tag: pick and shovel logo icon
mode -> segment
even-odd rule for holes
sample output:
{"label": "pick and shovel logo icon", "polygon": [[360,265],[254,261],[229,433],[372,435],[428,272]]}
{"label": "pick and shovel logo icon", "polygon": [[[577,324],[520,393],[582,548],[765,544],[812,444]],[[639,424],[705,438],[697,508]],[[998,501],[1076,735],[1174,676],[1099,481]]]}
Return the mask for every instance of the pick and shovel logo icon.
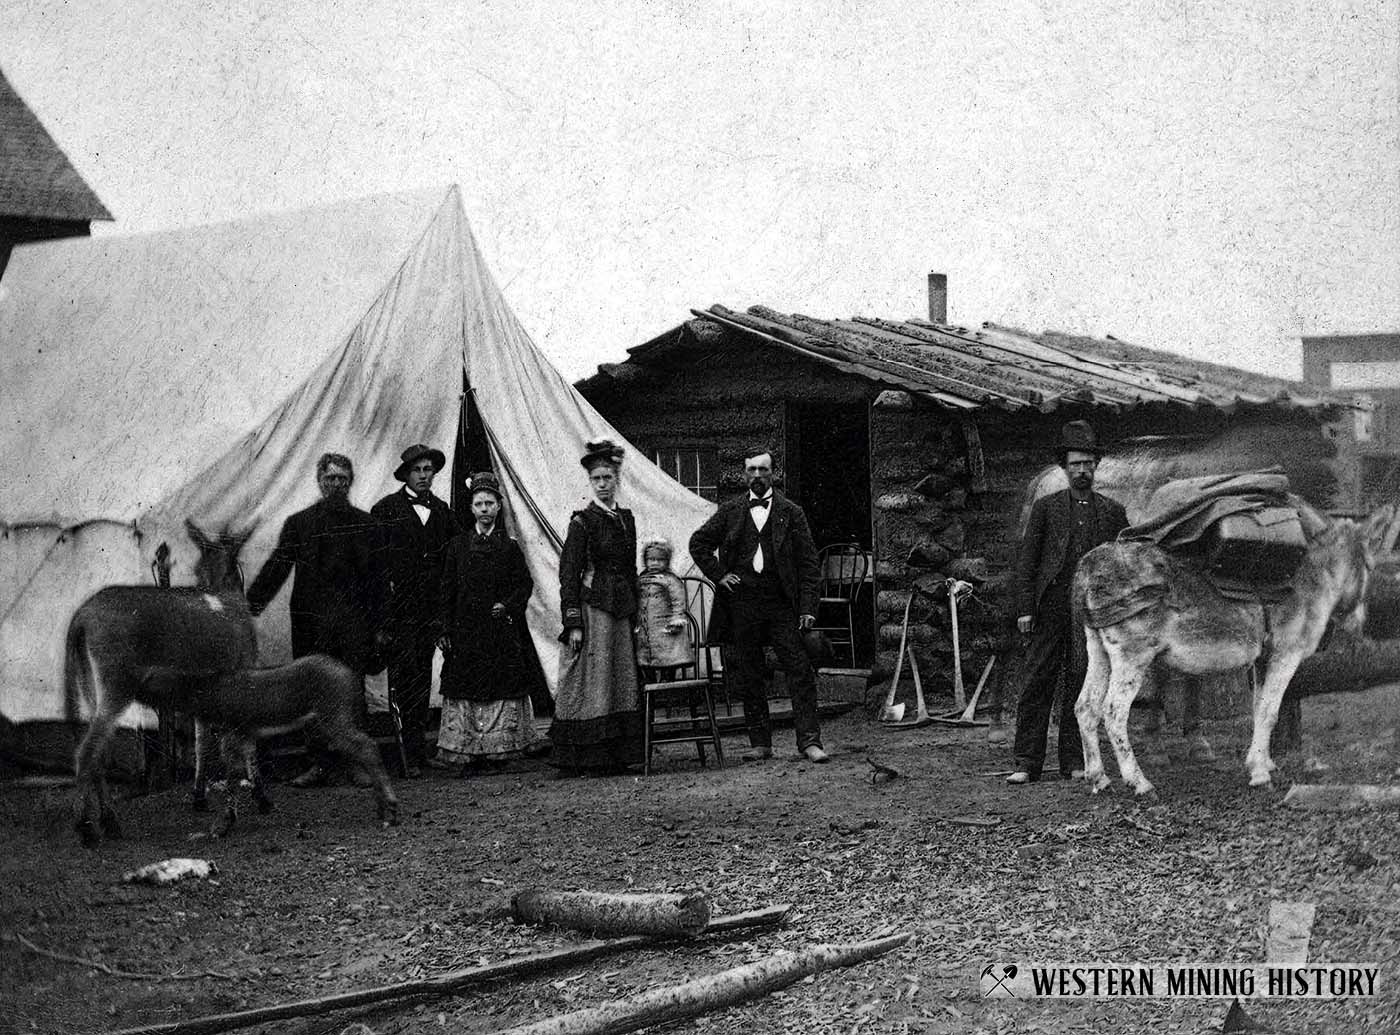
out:
{"label": "pick and shovel logo icon", "polygon": [[1013,964],[998,967],[989,963],[981,973],[981,984],[984,998],[1017,998],[1009,986],[1010,982],[1014,980],[1018,972],[1018,967]]}

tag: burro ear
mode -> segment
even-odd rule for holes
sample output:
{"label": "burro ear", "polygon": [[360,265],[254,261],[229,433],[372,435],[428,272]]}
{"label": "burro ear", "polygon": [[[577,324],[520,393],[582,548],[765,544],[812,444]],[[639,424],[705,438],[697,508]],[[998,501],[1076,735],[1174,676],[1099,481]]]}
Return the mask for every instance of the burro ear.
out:
{"label": "burro ear", "polygon": [[241,531],[230,527],[222,537],[227,547],[232,554],[237,555],[256,530],[255,524]]}
{"label": "burro ear", "polygon": [[202,550],[210,548],[213,544],[209,537],[198,527],[192,519],[187,517],[185,520],[185,526],[187,533],[192,541]]}
{"label": "burro ear", "polygon": [[1391,503],[1384,508],[1389,514],[1389,518],[1384,535],[1383,551],[1387,553],[1392,552],[1395,548],[1397,540],[1400,536],[1400,504]]}
{"label": "burro ear", "polygon": [[1363,526],[1366,549],[1374,557],[1379,557],[1393,550],[1397,536],[1400,532],[1400,520],[1397,516],[1397,507],[1393,504],[1386,504],[1369,515]]}

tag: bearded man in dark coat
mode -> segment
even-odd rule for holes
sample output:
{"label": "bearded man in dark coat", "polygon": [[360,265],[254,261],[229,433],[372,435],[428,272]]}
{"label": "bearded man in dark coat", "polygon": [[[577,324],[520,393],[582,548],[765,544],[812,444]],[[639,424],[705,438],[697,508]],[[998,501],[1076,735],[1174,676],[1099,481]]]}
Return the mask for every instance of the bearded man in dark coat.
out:
{"label": "bearded man in dark coat", "polygon": [[[328,452],[319,458],[315,472],[322,500],[286,518],[276,545],[246,593],[251,614],[259,616],[294,572],[290,603],[292,655],[296,658],[315,653],[328,654],[362,674],[370,667],[382,606],[380,583],[373,565],[375,525],[371,515],[351,505],[348,496],[354,474],[349,457]],[[306,787],[324,784],[335,765],[334,756],[313,742],[311,749],[313,765],[292,781],[293,786]],[[367,775],[355,773],[355,782],[368,781]],[[363,725],[363,695],[358,704]]]}
{"label": "bearded man in dark coat", "polygon": [[801,635],[814,627],[818,604],[820,577],[817,551],[803,510],[772,488],[772,453],[765,448],[744,460],[748,493],[727,501],[693,534],[688,545],[692,559],[717,588],[710,627],[710,642],[732,644],[730,675],[742,701],[752,748],[743,758],[752,761],[772,758],[772,736],[763,669],[763,648],[771,645],[788,682],[799,754],[815,764],[830,761],[820,742],[814,670]]}
{"label": "bearded man in dark coat", "polygon": [[446,465],[444,452],[418,443],[404,450],[394,475],[403,487],[379,500],[370,510],[378,527],[377,563],[384,581],[385,609],[383,630],[387,638],[390,694],[400,713],[408,777],[417,778],[425,761],[425,733],[428,723],[434,648],[441,631],[440,594],[444,559],[449,542],[462,531],[448,504],[430,492],[434,476]]}
{"label": "bearded man in dark coat", "polygon": [[1091,490],[1101,453],[1093,427],[1086,421],[1072,421],[1063,426],[1058,451],[1059,462],[1068,477],[1069,488],[1041,497],[1033,505],[1017,559],[1018,603],[1018,629],[1025,639],[1024,686],[1018,706],[1015,745],[1015,770],[1007,779],[1008,784],[1026,784],[1039,780],[1045,759],[1047,734],[1052,709],[1059,698],[1058,764],[1063,779],[1083,777],[1083,744],[1073,709],[1084,680],[1087,658],[1083,631],[1071,609],[1071,587],[1080,558],[1095,546],[1113,540],[1129,524],[1122,504]]}

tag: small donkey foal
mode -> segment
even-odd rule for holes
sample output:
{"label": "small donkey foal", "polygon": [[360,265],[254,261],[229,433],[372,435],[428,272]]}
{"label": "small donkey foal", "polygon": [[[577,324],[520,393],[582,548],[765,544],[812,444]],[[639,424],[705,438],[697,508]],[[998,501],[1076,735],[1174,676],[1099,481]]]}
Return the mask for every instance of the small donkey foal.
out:
{"label": "small donkey foal", "polygon": [[374,742],[355,725],[356,699],[363,691],[362,676],[334,658],[320,654],[306,656],[279,667],[242,669],[222,675],[151,666],[143,676],[141,700],[191,715],[221,730],[220,746],[229,777],[224,812],[216,819],[212,832],[215,837],[227,835],[237,820],[237,774],[246,770],[253,779],[253,796],[262,812],[270,811],[271,803],[256,768],[256,743],[264,737],[304,728],[331,750],[362,768],[371,777],[381,823],[397,826],[397,801]]}

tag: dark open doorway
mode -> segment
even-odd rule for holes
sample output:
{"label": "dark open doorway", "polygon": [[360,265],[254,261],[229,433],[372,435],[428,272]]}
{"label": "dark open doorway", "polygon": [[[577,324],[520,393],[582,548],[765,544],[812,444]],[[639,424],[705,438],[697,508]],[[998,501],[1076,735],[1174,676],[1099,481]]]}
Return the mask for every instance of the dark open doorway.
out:
{"label": "dark open doorway", "polygon": [[[787,493],[804,509],[818,550],[855,543],[865,552],[864,581],[854,601],[855,664],[867,666],[874,650],[873,573],[871,566],[872,526],[870,490],[869,409],[864,399],[841,405],[789,404],[785,432]],[[820,615],[820,623],[825,625],[833,616]],[[837,664],[848,664],[845,656]]]}
{"label": "dark open doorway", "polygon": [[850,405],[828,406],[790,403],[787,418],[787,493],[804,508],[818,548],[839,543],[857,542],[868,549],[871,545],[870,480],[868,407],[862,402]]}
{"label": "dark open doorway", "polygon": [[[470,495],[466,483],[473,473],[494,470],[489,437],[475,399],[474,391],[464,377],[458,433],[452,472],[452,507],[463,527],[469,527],[473,520],[470,510]],[[525,682],[537,717],[553,715],[553,704],[540,660],[527,626],[522,623],[519,627],[525,666]],[[521,502],[507,499],[507,507]],[[509,516],[506,525],[510,528]]]}

